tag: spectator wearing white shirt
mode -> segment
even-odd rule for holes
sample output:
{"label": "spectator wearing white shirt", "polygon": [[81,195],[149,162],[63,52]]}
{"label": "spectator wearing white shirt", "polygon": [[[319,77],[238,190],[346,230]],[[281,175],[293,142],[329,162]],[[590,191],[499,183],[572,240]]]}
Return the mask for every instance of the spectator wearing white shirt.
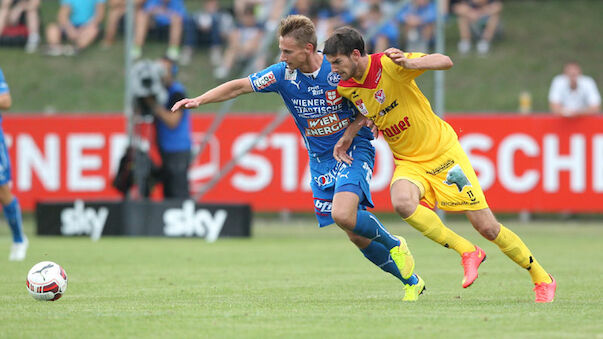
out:
{"label": "spectator wearing white shirt", "polygon": [[599,112],[601,107],[601,97],[596,84],[592,77],[583,75],[580,67],[577,62],[569,62],[565,64],[563,74],[555,76],[551,84],[548,97],[551,112],[555,114],[567,117],[592,114]]}

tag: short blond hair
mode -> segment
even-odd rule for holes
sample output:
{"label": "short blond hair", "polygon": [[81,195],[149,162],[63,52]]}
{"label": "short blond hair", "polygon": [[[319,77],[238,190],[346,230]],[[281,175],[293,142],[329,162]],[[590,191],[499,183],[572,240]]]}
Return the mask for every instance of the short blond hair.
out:
{"label": "short blond hair", "polygon": [[301,15],[289,15],[281,20],[279,30],[279,36],[284,37],[288,36],[297,41],[300,46],[303,46],[308,43],[312,44],[315,52],[317,48],[317,41],[316,30],[313,22],[308,17]]}

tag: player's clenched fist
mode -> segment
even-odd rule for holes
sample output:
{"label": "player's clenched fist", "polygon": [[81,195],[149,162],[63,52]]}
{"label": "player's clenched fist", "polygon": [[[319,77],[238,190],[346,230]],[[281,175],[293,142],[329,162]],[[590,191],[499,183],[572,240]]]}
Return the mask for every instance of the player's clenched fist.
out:
{"label": "player's clenched fist", "polygon": [[385,55],[389,57],[393,61],[397,64],[403,66],[407,59],[403,52],[400,50],[396,48],[388,48],[388,49],[384,51]]}

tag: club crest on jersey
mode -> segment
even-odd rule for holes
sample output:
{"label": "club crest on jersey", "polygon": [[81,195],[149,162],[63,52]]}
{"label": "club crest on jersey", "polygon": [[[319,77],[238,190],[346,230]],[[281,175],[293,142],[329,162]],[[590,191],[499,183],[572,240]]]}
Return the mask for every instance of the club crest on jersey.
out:
{"label": "club crest on jersey", "polygon": [[276,78],[272,71],[269,72],[254,80],[253,79],[253,83],[257,90],[261,90],[268,87],[269,86],[274,83],[276,83]]}
{"label": "club crest on jersey", "polygon": [[342,102],[343,99],[342,98],[337,91],[337,90],[333,89],[335,90],[330,90],[325,92],[325,95],[327,104],[331,106],[336,105]]}
{"label": "club crest on jersey", "polygon": [[359,112],[365,116],[367,116],[369,113],[362,99],[360,99],[355,101],[355,104],[359,111]]}
{"label": "club crest on jersey", "polygon": [[333,86],[337,86],[341,79],[339,74],[334,72],[330,72],[327,77],[327,82],[328,80],[329,85]]}
{"label": "club crest on jersey", "polygon": [[375,91],[374,98],[381,104],[383,104],[384,103],[386,98],[383,89],[381,89],[376,92]]}

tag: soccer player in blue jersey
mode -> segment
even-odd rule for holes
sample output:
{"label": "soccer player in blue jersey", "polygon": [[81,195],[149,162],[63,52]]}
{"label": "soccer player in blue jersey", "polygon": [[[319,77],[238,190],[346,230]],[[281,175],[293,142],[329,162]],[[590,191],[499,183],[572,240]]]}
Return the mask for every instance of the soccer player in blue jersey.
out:
{"label": "soccer player in blue jersey", "polygon": [[355,118],[357,112],[352,104],[340,96],[336,90],[340,77],[331,70],[331,66],[324,56],[316,50],[317,42],[315,27],[309,18],[299,15],[291,15],[282,20],[279,29],[279,48],[281,52],[280,62],[247,77],[229,81],[197,97],[184,99],[173,105],[172,112],[182,108],[194,108],[204,104],[220,102],[251,92],[275,92],[280,94],[293,117],[306,145],[308,152],[312,177],[311,186],[314,198],[315,211],[320,227],[336,223],[368,259],[383,270],[392,274],[403,282],[405,291],[404,300],[412,301],[417,299],[425,287],[424,281],[414,273],[414,260],[403,237],[391,235],[372,213],[366,211],[366,207],[373,207],[369,187],[374,161],[374,149],[371,143],[373,136],[369,128],[362,127],[349,150],[354,158],[350,166],[334,159],[332,154],[334,146],[346,128]]}
{"label": "soccer player in blue jersey", "polygon": [[[0,114],[0,202],[3,206],[4,214],[7,220],[13,236],[13,242],[8,260],[15,261],[22,261],[26,255],[28,244],[27,238],[23,232],[22,225],[22,217],[19,203],[17,199],[11,192],[10,184],[11,180],[11,167],[4,137],[4,133],[1,127],[2,118]],[[10,94],[8,85],[5,79],[1,67],[0,70],[0,112],[9,109],[12,103],[12,99]]]}

